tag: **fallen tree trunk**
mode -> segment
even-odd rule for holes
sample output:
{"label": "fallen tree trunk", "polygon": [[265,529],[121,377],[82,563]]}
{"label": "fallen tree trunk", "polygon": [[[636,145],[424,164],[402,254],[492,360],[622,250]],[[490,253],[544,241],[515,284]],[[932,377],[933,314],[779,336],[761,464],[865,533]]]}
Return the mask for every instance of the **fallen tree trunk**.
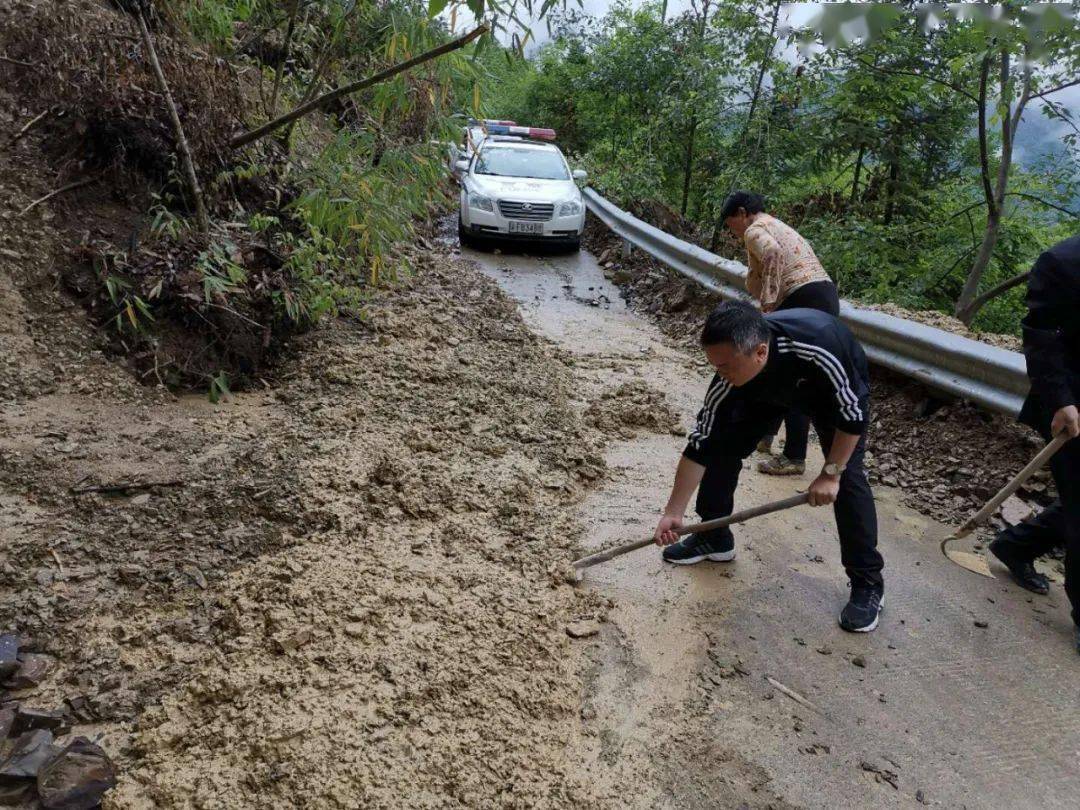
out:
{"label": "fallen tree trunk", "polygon": [[190,148],[185,136],[178,112],[156,52],[154,44],[141,7],[139,5],[136,16],[140,33],[160,91],[165,99],[180,154],[181,160],[189,191],[193,198],[197,224],[200,233],[207,234],[210,228],[209,219],[204,203]]}
{"label": "fallen tree trunk", "polygon": [[460,48],[487,32],[489,28],[487,24],[482,24],[466,35],[396,65],[372,76],[343,86],[328,92],[257,128],[237,136],[230,141],[230,147],[238,148],[254,142],[321,107],[325,103],[354,93],[379,83],[415,66]]}

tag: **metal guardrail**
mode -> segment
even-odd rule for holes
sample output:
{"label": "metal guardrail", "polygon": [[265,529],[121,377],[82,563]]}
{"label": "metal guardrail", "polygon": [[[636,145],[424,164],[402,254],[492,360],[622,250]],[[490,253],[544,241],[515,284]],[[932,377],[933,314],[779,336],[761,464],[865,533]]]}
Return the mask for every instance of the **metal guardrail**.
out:
{"label": "metal guardrail", "polygon": [[[859,339],[870,361],[916,380],[931,388],[972,401],[995,411],[1011,415],[1018,413],[1029,386],[1024,356],[945,331],[876,311],[859,308],[845,301],[841,303],[841,318]],[[588,187],[583,193],[588,210],[628,243],[643,250],[664,264],[723,297],[748,298],[745,288],[746,267],[668,234],[619,208]]]}

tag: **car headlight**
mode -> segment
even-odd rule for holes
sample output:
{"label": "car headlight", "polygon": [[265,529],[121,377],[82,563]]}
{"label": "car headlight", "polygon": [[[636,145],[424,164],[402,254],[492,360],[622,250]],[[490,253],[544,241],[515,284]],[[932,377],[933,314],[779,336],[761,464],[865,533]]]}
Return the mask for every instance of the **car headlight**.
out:
{"label": "car headlight", "polygon": [[470,194],[469,199],[470,207],[479,210],[490,212],[494,211],[493,199],[475,194]]}
{"label": "car headlight", "polygon": [[582,207],[580,201],[572,200],[567,202],[562,203],[559,209],[558,216],[563,217],[577,215],[581,213]]}

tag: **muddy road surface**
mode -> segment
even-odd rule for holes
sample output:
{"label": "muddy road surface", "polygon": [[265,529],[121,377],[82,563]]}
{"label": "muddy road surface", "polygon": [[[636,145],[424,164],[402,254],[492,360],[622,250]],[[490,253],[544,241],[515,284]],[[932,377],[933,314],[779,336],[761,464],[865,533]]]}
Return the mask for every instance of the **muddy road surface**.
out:
{"label": "muddy road surface", "polygon": [[[101,351],[83,315],[52,288],[35,289],[0,263],[0,310],[9,315],[0,334],[0,625],[50,664],[37,686],[5,685],[0,701],[61,713],[72,734],[97,739],[120,771],[104,808],[603,808],[1072,807],[1079,792],[1080,715],[1064,597],[1036,598],[1006,582],[979,579],[943,561],[935,543],[946,528],[899,504],[900,492],[878,489],[889,598],[882,626],[871,636],[845,636],[835,624],[846,594],[830,512],[807,509],[766,517],[740,529],[737,562],[671,569],[649,548],[591,570],[577,588],[566,582],[566,563],[577,555],[650,533],[708,376],[702,362],[625,305],[589,255],[550,256],[464,251],[445,245],[414,250],[415,274],[372,296],[363,319],[340,319],[303,337],[264,387],[218,404],[141,385]],[[781,497],[807,481],[765,478],[747,470],[738,498],[739,507]],[[126,482],[140,488],[76,493],[81,487]]]}
{"label": "muddy road surface", "polygon": [[[936,541],[949,529],[900,504],[900,491],[876,488],[888,604],[877,633],[845,635],[835,621],[848,593],[830,510],[806,508],[765,517],[736,530],[738,558],[733,564],[704,563],[687,569],[664,565],[651,547],[588,571],[583,587],[614,602],[607,625],[584,649],[583,732],[573,753],[599,785],[633,784],[636,807],[968,807],[1075,807],[1080,793],[1080,692],[1075,688],[1080,665],[1069,643],[1070,621],[1060,583],[1046,599],[1014,587],[1000,567],[995,582],[971,575],[941,558]],[[528,325],[570,354],[580,408],[612,389],[642,382],[663,393],[688,426],[706,387],[710,370],[626,306],[590,254],[529,256],[506,247],[505,252],[463,251],[516,300]],[[611,475],[582,502],[583,544],[591,551],[649,534],[665,499],[683,439],[650,430],[610,444],[605,456]],[[749,460],[739,488],[736,509],[783,497],[811,479],[763,477]],[[768,679],[805,698],[816,710],[795,701]]]}

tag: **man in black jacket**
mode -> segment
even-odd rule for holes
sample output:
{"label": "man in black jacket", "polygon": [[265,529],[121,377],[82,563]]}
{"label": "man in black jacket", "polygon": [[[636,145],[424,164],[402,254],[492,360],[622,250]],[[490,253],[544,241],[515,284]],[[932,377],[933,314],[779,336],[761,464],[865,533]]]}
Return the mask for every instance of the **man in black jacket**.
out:
{"label": "man in black jacket", "polygon": [[813,309],[790,309],[764,315],[745,302],[724,302],[711,313],[700,336],[703,350],[716,371],[677,469],[673,489],[654,535],[667,562],[688,565],[707,560],[726,562],[735,558],[734,539],[729,528],[688,536],[680,542],[674,530],[681,527],[691,497],[697,488],[696,512],[705,520],[731,515],[741,464],[781,416],[793,408],[810,416],[826,457],[825,465],[808,490],[812,506],[833,504],[841,547],[841,558],[851,583],[851,598],[839,617],[841,627],[855,633],[875,630],[883,604],[883,560],[877,549],[877,521],[873,498],[863,466],[869,411],[868,366],[863,350],[849,330],[832,315]]}
{"label": "man in black jacket", "polygon": [[[1046,439],[1064,432],[1073,437],[1080,435],[1080,416],[1077,405],[1080,400],[1080,235],[1058,243],[1040,255],[1029,274],[1027,299],[1028,313],[1022,322],[1024,348],[1031,388],[1020,415],[1020,421],[1038,431]],[[1080,442],[1068,441],[1049,462],[1060,498],[1032,519],[1004,531],[990,544],[990,551],[1009,568],[1020,585],[1043,595],[1049,591],[1049,581],[1035,570],[1032,561],[1057,546],[1065,545],[1065,590],[1071,602],[1076,647],[1080,653]]]}

